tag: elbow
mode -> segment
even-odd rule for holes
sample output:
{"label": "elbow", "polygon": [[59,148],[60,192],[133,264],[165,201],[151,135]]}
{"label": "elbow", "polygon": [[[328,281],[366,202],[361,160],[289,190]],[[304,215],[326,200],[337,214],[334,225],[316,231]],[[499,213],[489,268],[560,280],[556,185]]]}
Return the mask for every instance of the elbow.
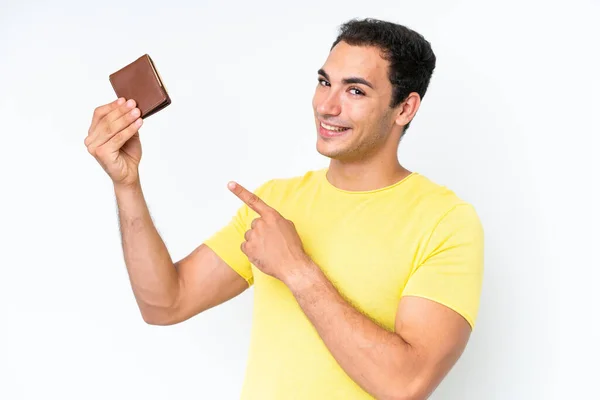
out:
{"label": "elbow", "polygon": [[175,295],[168,298],[164,297],[159,298],[137,299],[138,307],[142,318],[145,323],[149,325],[162,326],[174,325],[182,321],[181,314],[182,314],[179,300]]}
{"label": "elbow", "polygon": [[398,399],[403,400],[425,400],[429,397],[427,395],[421,392],[411,392],[407,393],[402,393],[400,397],[398,397]]}
{"label": "elbow", "polygon": [[176,313],[171,309],[152,307],[140,307],[141,316],[144,322],[149,325],[158,326],[167,326],[176,324],[180,322],[177,318]]}
{"label": "elbow", "polygon": [[388,400],[426,400],[430,396],[430,392],[429,387],[426,383],[422,381],[414,380],[411,382],[407,382],[403,380],[401,385],[396,385],[389,390],[387,394],[377,398]]}
{"label": "elbow", "polygon": [[380,397],[383,400],[426,400],[428,396],[420,392],[413,392],[406,390],[398,390],[388,395]]}
{"label": "elbow", "polygon": [[174,323],[162,318],[158,318],[154,315],[142,314],[143,321],[147,324],[149,325],[156,326],[164,326],[173,325]]}

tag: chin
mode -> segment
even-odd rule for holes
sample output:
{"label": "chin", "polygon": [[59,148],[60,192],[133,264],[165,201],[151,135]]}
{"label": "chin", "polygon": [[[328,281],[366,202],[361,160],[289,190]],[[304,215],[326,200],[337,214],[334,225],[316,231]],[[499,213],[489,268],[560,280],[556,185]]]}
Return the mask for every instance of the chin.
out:
{"label": "chin", "polygon": [[326,132],[322,132],[322,128],[317,125],[317,137],[316,150],[323,156],[334,159],[344,159],[350,154],[349,150],[352,146],[352,142],[353,130],[351,129],[344,134],[334,137],[328,137]]}
{"label": "chin", "polygon": [[330,143],[325,143],[320,137],[317,142],[316,147],[317,152],[326,157],[333,159],[343,159],[346,152],[344,147],[338,145],[334,145]]}

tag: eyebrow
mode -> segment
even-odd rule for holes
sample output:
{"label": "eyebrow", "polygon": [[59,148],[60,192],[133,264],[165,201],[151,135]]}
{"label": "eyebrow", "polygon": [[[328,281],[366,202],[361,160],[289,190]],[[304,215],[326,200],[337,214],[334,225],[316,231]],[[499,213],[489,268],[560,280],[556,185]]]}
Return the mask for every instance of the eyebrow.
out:
{"label": "eyebrow", "polygon": [[[370,82],[363,78],[359,77],[347,77],[349,78],[344,78],[342,81],[343,84],[362,84],[374,89],[374,86]],[[324,76],[327,80],[331,80],[330,79],[329,75],[322,69],[318,69],[318,74]]]}

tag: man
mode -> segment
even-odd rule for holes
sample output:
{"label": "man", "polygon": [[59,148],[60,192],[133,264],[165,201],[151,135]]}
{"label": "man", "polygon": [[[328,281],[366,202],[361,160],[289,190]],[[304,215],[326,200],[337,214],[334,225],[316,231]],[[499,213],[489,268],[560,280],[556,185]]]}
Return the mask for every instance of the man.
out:
{"label": "man", "polygon": [[301,177],[269,179],[252,193],[233,181],[228,188],[244,202],[231,221],[182,260],[174,263],[152,222],[141,190],[138,168],[141,152],[138,130],[141,125],[138,108],[122,99],[96,109],[85,145],[113,180],[118,204],[124,255],[132,287],[144,320],[149,324],[164,325],[177,323],[228,300],[255,284],[252,337],[242,399],[423,399],[429,396],[463,353],[478,313],[483,267],[483,230],[474,208],[445,187],[403,167],[396,158],[399,141],[417,112],[435,66],[435,57],[428,42],[418,33],[396,24],[370,19],[344,23],[319,74],[313,101],[318,151],[331,159],[329,168],[307,172]]}

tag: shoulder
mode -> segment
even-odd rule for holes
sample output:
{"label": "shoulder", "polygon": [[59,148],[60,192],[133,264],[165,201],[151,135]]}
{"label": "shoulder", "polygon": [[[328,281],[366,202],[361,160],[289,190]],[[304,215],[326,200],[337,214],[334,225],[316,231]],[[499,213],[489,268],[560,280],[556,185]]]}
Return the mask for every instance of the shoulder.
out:
{"label": "shoulder", "polygon": [[474,204],[468,201],[449,187],[439,183],[422,174],[416,174],[415,178],[411,183],[411,200],[414,205],[415,214],[423,221],[426,221],[430,229],[460,225],[468,224],[476,229],[480,228],[481,222],[477,211]]}

